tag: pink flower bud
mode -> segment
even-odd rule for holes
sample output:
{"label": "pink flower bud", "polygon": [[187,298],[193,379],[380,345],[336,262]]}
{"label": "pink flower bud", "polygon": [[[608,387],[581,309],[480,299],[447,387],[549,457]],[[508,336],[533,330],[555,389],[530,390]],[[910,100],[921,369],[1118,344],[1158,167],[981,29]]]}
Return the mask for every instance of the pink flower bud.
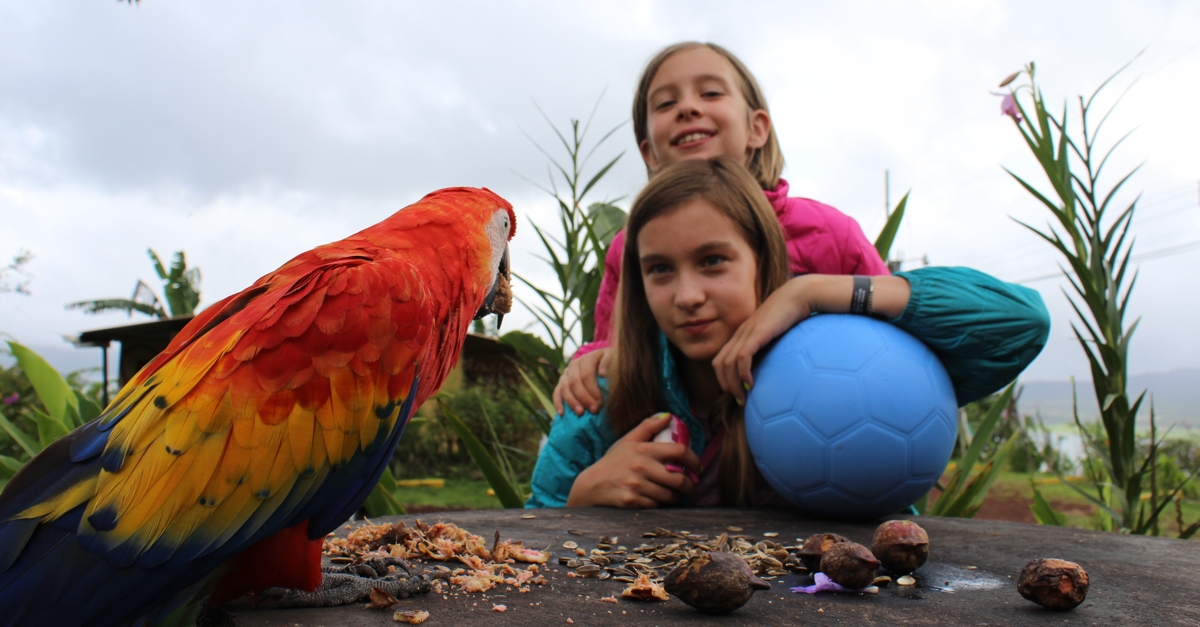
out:
{"label": "pink flower bud", "polygon": [[1022,118],[1020,117],[1019,112],[1015,98],[1012,93],[1010,93],[1003,96],[1002,104],[1001,105],[1002,115],[1007,115],[1013,118],[1017,122],[1021,122]]}

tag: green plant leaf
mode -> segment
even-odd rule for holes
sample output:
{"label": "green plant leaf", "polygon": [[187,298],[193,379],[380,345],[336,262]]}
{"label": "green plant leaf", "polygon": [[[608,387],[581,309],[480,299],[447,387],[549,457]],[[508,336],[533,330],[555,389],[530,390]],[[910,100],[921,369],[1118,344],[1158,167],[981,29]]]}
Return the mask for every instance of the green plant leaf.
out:
{"label": "green plant leaf", "polygon": [[520,508],[524,506],[524,501],[514,489],[496,461],[483,444],[444,401],[440,397],[437,401],[440,413],[462,441],[468,453],[492,488],[503,507],[508,508]]}
{"label": "green plant leaf", "polygon": [[888,218],[884,226],[879,235],[876,239],[874,245],[881,259],[887,261],[890,250],[903,218],[908,198],[910,192],[906,192]]}
{"label": "green plant leaf", "polygon": [[[557,413],[550,395],[530,377],[526,370],[519,365],[515,365],[520,375],[527,384],[533,391],[539,402],[543,411],[548,415],[553,416]],[[544,430],[548,435],[548,430]]]}
{"label": "green plant leaf", "polygon": [[406,511],[394,494],[398,487],[396,480],[390,468],[385,468],[381,477],[363,505],[368,515],[372,517],[405,515]]}
{"label": "green plant leaf", "polygon": [[39,399],[51,417],[63,425],[72,424],[67,412],[69,407],[78,413],[78,401],[74,392],[63,377],[37,353],[16,342],[7,341],[9,348],[21,368],[38,394]]}
{"label": "green plant leaf", "polygon": [[1066,520],[1064,515],[1054,510],[1038,489],[1032,477],[1030,477],[1030,484],[1033,493],[1034,501],[1030,507],[1033,514],[1040,524],[1054,526],[1065,526]]}
{"label": "green plant leaf", "polygon": [[24,463],[10,456],[0,455],[0,479],[7,480],[13,476],[23,467]]}
{"label": "green plant leaf", "polygon": [[605,247],[609,246],[617,233],[625,224],[628,215],[624,210],[612,204],[606,203],[594,203],[588,207],[590,226],[594,235]]}
{"label": "green plant leaf", "polygon": [[103,409],[93,399],[75,390],[75,394],[79,411],[76,417],[78,421],[72,428],[80,426],[98,417]]}
{"label": "green plant leaf", "polygon": [[515,349],[522,357],[537,360],[542,360],[553,365],[560,356],[538,336],[522,331],[511,331],[501,336],[498,341]]}
{"label": "green plant leaf", "polygon": [[36,408],[30,408],[36,422],[40,444],[43,450],[57,439],[66,435],[70,432],[66,426],[46,413],[41,411]]}
{"label": "green plant leaf", "polygon": [[2,415],[0,415],[0,429],[2,429],[31,457],[36,456],[43,448],[39,443],[31,438],[23,431],[15,426]]}

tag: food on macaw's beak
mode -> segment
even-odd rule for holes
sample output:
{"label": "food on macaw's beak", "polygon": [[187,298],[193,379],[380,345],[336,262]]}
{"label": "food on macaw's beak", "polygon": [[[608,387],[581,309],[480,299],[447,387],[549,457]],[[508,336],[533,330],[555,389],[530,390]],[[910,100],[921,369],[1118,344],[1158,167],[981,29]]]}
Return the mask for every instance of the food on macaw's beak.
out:
{"label": "food on macaw's beak", "polygon": [[827,575],[830,579],[846,588],[856,589],[868,587],[876,576],[876,572],[880,565],[879,560],[863,545],[849,541],[834,544],[827,550],[821,560],[820,571]]}
{"label": "food on macaw's beak", "polygon": [[929,550],[929,539],[926,531],[914,522],[906,520],[892,520],[879,525],[874,535],[871,551],[879,560],[886,569],[898,575],[906,575],[913,572],[927,561]]}
{"label": "food on macaw's beak", "polygon": [[1023,597],[1048,609],[1062,611],[1073,609],[1084,601],[1089,587],[1089,578],[1087,572],[1076,563],[1058,559],[1038,559],[1030,562],[1024,567],[1018,579],[1018,591]]}
{"label": "food on macaw's beak", "polygon": [[493,310],[498,314],[503,315],[511,312],[513,298],[511,285],[507,276],[501,273],[498,277],[498,286],[493,303]]}
{"label": "food on macaw's beak", "polygon": [[676,567],[664,579],[665,590],[699,611],[710,614],[727,614],[743,606],[751,597],[755,591],[770,589],[770,584],[755,576],[747,562],[739,556],[725,551],[715,551],[701,554]]}
{"label": "food on macaw's beak", "polygon": [[824,533],[822,534],[815,534],[806,539],[799,553],[800,558],[810,574],[820,571],[821,560],[825,552],[835,544],[850,541],[839,534]]}

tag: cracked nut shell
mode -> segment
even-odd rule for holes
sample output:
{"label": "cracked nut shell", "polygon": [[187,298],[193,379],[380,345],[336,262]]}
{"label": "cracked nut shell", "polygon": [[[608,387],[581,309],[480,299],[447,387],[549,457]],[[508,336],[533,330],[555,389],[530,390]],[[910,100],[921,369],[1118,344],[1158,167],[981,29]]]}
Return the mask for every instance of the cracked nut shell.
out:
{"label": "cracked nut shell", "polygon": [[821,560],[824,554],[829,548],[838,543],[850,542],[848,539],[838,534],[828,533],[810,535],[805,541],[798,553],[802,562],[810,573],[815,573],[821,570]]}
{"label": "cracked nut shell", "polygon": [[893,520],[881,524],[874,534],[871,551],[886,569],[897,575],[906,575],[915,571],[927,561],[929,550],[929,540],[926,531],[914,522],[907,520]]}
{"label": "cracked nut shell", "polygon": [[880,565],[879,560],[863,545],[848,541],[835,544],[827,550],[821,560],[820,570],[833,581],[847,588],[854,589],[864,588],[870,585],[873,580]]}
{"label": "cracked nut shell", "polygon": [[1089,585],[1089,578],[1087,572],[1077,564],[1069,561],[1057,559],[1038,559],[1030,562],[1023,568],[1018,579],[1018,591],[1022,597],[1050,610],[1065,611],[1075,608],[1085,600]]}
{"label": "cracked nut shell", "polygon": [[701,554],[678,566],[664,577],[664,589],[695,609],[708,614],[727,614],[743,606],[751,597],[755,591],[770,589],[770,584],[755,576],[747,562],[742,557],[728,552],[719,551]]}

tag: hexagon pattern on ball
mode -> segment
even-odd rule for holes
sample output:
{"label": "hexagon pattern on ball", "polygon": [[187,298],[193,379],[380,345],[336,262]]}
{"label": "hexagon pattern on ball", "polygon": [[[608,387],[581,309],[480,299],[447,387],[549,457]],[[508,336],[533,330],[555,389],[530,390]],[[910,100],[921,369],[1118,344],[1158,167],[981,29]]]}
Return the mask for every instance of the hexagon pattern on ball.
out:
{"label": "hexagon pattern on ball", "polygon": [[947,373],[928,348],[891,324],[860,316],[822,313],[803,322],[784,334],[760,361],[746,408],[746,434],[756,464],[777,493],[807,512],[826,518],[862,519],[882,517],[905,508],[929,491],[950,458],[957,432],[957,405]]}

